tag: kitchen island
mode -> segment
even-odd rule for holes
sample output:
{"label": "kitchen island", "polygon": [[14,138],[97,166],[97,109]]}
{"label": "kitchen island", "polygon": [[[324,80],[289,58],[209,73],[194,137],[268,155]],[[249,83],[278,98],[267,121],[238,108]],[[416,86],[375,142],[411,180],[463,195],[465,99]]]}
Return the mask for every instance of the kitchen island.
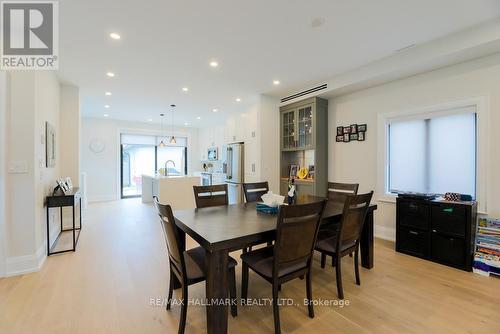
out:
{"label": "kitchen island", "polygon": [[196,208],[194,197],[193,190],[193,185],[201,185],[201,180],[200,176],[179,176],[173,175],[169,176],[157,175],[153,176],[149,175],[142,175],[142,203],[153,203],[153,196],[158,196],[161,203],[171,205],[173,210],[187,209]]}

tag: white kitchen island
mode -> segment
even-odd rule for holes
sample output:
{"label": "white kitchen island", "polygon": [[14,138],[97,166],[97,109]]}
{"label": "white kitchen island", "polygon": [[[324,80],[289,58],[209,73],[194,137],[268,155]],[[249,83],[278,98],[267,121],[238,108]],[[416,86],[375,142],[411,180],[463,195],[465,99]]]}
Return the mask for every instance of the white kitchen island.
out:
{"label": "white kitchen island", "polygon": [[158,196],[159,200],[162,204],[167,204],[171,205],[173,210],[196,208],[193,190],[193,185],[201,185],[201,180],[200,176],[164,176],[160,175],[154,176],[146,175],[142,175],[142,203],[153,203],[153,196]]}

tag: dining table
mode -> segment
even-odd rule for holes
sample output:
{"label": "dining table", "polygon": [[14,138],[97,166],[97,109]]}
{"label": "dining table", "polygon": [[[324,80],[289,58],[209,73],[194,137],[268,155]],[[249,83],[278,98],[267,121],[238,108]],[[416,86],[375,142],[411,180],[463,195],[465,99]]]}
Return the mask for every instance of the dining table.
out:
{"label": "dining table", "polygon": [[[228,297],[228,254],[233,251],[245,249],[250,246],[273,241],[276,234],[277,216],[256,211],[256,203],[242,203],[236,204],[203,208],[179,210],[174,211],[175,222],[179,230],[181,247],[185,249],[185,239],[186,233],[206,250],[206,308],[207,334],[218,334],[227,333],[228,319],[228,306],[226,302]],[[373,215],[378,206],[370,205],[363,227],[360,243],[361,263],[363,267],[369,269],[373,268],[374,236]],[[343,209],[342,205],[329,200],[324,211],[321,224],[338,224],[341,220]],[[297,196],[295,204],[305,204],[321,200],[325,198],[309,195]],[[182,285],[174,277],[174,288],[178,288]]]}

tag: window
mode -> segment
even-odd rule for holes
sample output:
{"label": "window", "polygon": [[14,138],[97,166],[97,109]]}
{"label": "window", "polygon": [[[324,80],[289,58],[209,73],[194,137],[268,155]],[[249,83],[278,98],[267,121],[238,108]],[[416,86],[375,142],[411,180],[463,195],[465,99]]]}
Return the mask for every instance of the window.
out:
{"label": "window", "polygon": [[476,196],[476,110],[472,107],[466,107],[447,112],[445,116],[429,117],[407,120],[397,120],[389,122],[388,191],[393,193],[406,191],[443,194],[447,192],[454,192]]}
{"label": "window", "polygon": [[[168,175],[187,175],[187,138],[181,137],[176,137],[177,144],[169,144],[170,137],[164,138],[149,135],[121,134],[121,190],[122,198],[141,196],[142,190],[142,174],[155,175],[156,172],[165,167],[167,161],[172,161],[168,163]],[[162,147],[158,146],[162,138],[167,145],[166,147]]]}

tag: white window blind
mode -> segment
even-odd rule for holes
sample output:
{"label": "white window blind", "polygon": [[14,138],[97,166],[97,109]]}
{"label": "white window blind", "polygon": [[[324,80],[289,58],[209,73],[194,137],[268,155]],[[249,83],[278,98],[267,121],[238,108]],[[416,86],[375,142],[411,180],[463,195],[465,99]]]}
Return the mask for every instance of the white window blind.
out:
{"label": "white window blind", "polygon": [[471,107],[447,111],[445,116],[429,117],[424,117],[417,119],[394,121],[389,124],[389,174],[388,191],[393,192],[402,192],[407,191],[443,194],[447,192],[454,192],[476,196],[476,109]]}

